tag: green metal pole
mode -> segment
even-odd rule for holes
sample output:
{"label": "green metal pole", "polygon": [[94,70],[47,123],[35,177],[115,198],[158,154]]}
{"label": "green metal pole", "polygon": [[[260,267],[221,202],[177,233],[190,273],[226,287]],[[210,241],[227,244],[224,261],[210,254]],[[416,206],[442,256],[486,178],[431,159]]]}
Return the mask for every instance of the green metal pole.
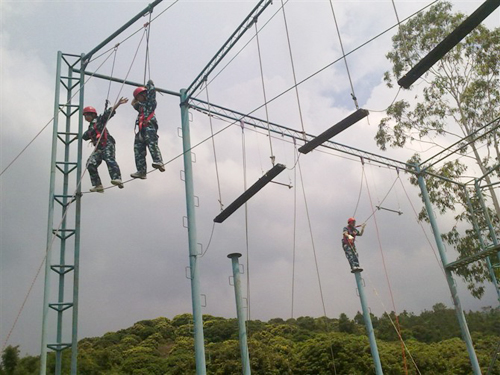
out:
{"label": "green metal pole", "polygon": [[366,301],[366,296],[364,290],[363,280],[361,276],[361,270],[356,270],[354,272],[362,308],[366,331],[369,339],[371,353],[374,361],[375,369],[377,375],[383,375],[383,372],[380,359],[377,345],[376,341],[369,311]]}
{"label": "green metal pole", "polygon": [[[481,190],[478,178],[475,181],[475,186],[476,194],[483,210],[484,214],[493,243],[495,246],[498,245],[498,240],[487,209]],[[489,272],[493,282],[496,288],[498,299],[500,302],[500,287],[496,278],[495,272],[490,260],[488,256],[486,259]],[[500,257],[500,253],[498,253],[499,258]]]}
{"label": "green metal pole", "polygon": [[57,145],[58,120],[61,70],[62,52],[58,50],[57,58],[56,79],[54,111],[51,162],[50,177],[49,196],[48,219],[46,248],[45,265],[45,272],[44,293],[43,304],[41,345],[40,368],[40,375],[46,375],[47,355],[47,345],[48,315],[50,292],[50,276],[51,268],[50,268],[52,252],[52,239],[53,235],[52,231],[54,212],[54,192],[56,169]]}
{"label": "green metal pole", "polygon": [[461,330],[463,339],[466,345],[472,367],[473,373],[476,375],[480,375],[481,371],[472,341],[457,291],[455,282],[452,275],[451,271],[446,268],[448,263],[445,250],[436,220],[434,216],[427,188],[418,164],[416,165],[416,169],[418,180],[422,195],[422,198],[426,208],[435,239],[446,276],[447,281],[455,308],[457,317]]}
{"label": "green metal pole", "polygon": [[241,291],[241,279],[240,274],[239,263],[238,259],[242,255],[239,253],[232,253],[228,255],[232,262],[232,266],[234,282],[235,296],[236,301],[237,313],[239,332],[239,341],[243,372],[244,375],[251,375],[250,363],[249,356],[247,340],[247,335],[245,321],[245,315],[243,311],[243,301]]}
{"label": "green metal pole", "polygon": [[196,359],[196,375],[206,375],[205,353],[203,329],[203,323],[201,307],[200,282],[199,277],[197,243],[194,195],[194,189],[192,165],[188,107],[186,101],[186,89],[181,90],[181,114],[183,147],[183,154],[185,173],[185,184],[187,212],[188,230],[189,254],[191,278],[192,302],[194,325],[195,355]]}

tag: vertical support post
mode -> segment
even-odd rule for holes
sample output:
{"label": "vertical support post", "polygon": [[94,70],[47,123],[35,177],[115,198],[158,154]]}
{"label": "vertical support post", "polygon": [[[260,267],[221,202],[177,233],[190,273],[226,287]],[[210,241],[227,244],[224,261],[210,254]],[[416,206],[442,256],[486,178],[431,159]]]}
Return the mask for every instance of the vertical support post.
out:
{"label": "vertical support post", "polygon": [[249,356],[247,340],[247,335],[245,321],[245,315],[243,311],[243,306],[241,290],[241,279],[240,274],[239,263],[238,259],[242,255],[239,253],[232,253],[228,255],[232,262],[232,266],[234,282],[235,296],[236,301],[237,313],[239,332],[239,340],[240,350],[242,362],[243,371],[243,375],[251,375],[250,363]]}
{"label": "vertical support post", "polygon": [[[478,198],[484,214],[493,243],[494,246],[498,245],[498,239],[496,235],[495,230],[491,221],[481,190],[478,178],[475,181],[475,186],[476,194]],[[500,302],[500,286],[496,277],[494,269],[488,256],[486,260],[489,272],[496,289],[498,298]],[[498,255],[500,259],[500,252]]]}
{"label": "vertical support post", "polygon": [[[73,68],[82,58],[77,55],[68,55],[58,51],[53,128],[51,167],[49,194],[49,208],[45,265],[45,276],[42,327],[40,370],[40,375],[45,375],[47,371],[47,355],[48,349],[55,351],[55,361],[54,374],[59,375],[63,372],[63,351],[71,347],[71,375],[76,375],[77,371],[78,278],[79,274],[78,270],[80,231],[80,185],[82,150],[81,134],[83,127],[81,115],[83,100],[83,74],[73,77]],[[78,85],[81,90],[78,104],[72,104],[73,92]],[[71,333],[64,332],[68,327],[67,312],[72,308]],[[75,123],[71,118],[76,115],[80,116],[78,129],[73,129]],[[49,316],[51,311],[55,312],[55,319],[49,323]],[[49,336],[49,325],[51,330],[55,321],[55,334]],[[65,76],[61,75],[63,63],[68,72]],[[57,206],[60,218],[54,221]],[[57,286],[57,292],[51,292],[52,285]],[[57,280],[50,280],[53,273],[57,275]],[[74,272],[72,281],[68,276],[69,272]],[[58,143],[62,144],[62,151],[58,152]],[[65,119],[64,123],[58,120],[61,115]],[[73,294],[66,293],[73,286]],[[56,246],[59,251],[56,257]]]}
{"label": "vertical support post", "polygon": [[196,227],[194,196],[194,189],[192,165],[189,120],[188,104],[186,100],[186,89],[180,90],[180,99],[183,147],[183,154],[185,178],[185,185],[188,227],[188,232],[189,254],[191,279],[192,302],[194,325],[194,333],[196,365],[196,375],[206,375],[205,352],[204,343],[203,324],[201,306],[201,297],[199,288],[200,284],[199,276]]}
{"label": "vertical support post", "polygon": [[422,194],[422,198],[426,208],[437,246],[441,259],[452,298],[460,328],[462,333],[462,337],[465,342],[472,367],[473,373],[476,375],[481,375],[481,371],[475,351],[459,297],[457,292],[456,285],[451,272],[447,267],[448,262],[444,247],[437,223],[432,210],[432,206],[429,197],[428,191],[419,165],[415,165],[416,169],[419,186]]}
{"label": "vertical support post", "polygon": [[362,308],[366,331],[369,339],[371,353],[374,361],[375,369],[377,375],[383,375],[383,372],[381,364],[377,345],[376,341],[369,311],[366,301],[366,296],[364,290],[363,280],[361,276],[361,270],[355,270],[353,272],[355,276],[360,299]]}

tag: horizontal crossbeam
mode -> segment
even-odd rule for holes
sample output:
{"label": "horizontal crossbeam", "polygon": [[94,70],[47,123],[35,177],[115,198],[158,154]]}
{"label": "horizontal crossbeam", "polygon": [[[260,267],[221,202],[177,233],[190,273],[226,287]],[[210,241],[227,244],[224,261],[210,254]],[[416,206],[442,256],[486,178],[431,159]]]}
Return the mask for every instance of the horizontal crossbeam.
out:
{"label": "horizontal crossbeam", "polygon": [[[301,140],[307,142],[317,137],[307,133],[277,124],[272,122],[268,122],[253,116],[249,115],[206,102],[196,98],[192,98],[188,107],[210,116],[216,115],[236,122],[239,122],[277,134],[297,140]],[[388,158],[328,140],[320,146],[344,153],[383,165],[406,171],[412,173],[416,173],[414,166],[400,161]]]}

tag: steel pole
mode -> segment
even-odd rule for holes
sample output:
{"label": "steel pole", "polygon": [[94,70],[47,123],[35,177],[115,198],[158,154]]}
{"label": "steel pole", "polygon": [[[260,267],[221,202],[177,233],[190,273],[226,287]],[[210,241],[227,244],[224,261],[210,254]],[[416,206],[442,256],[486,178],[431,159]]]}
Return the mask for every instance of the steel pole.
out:
{"label": "steel pole", "polygon": [[371,353],[374,361],[375,369],[377,375],[383,375],[383,372],[380,359],[377,345],[372,324],[370,315],[369,310],[367,306],[365,293],[364,290],[363,280],[361,276],[361,270],[354,271],[355,276],[360,299],[362,308],[366,331],[369,339]]}
{"label": "steel pole", "polygon": [[53,195],[55,183],[57,148],[57,136],[58,128],[59,106],[61,68],[62,52],[58,50],[57,57],[56,79],[53,126],[52,145],[50,178],[49,197],[48,218],[47,235],[45,264],[45,271],[44,294],[43,303],[41,344],[40,367],[40,375],[46,375],[47,349],[47,343],[48,315],[50,292],[50,276],[51,268],[50,268],[52,252],[52,241],[53,235],[52,231],[54,211],[54,199]]}
{"label": "steel pole", "polygon": [[[483,211],[493,243],[495,246],[498,245],[498,239],[496,235],[495,230],[493,226],[481,190],[478,179],[476,179],[474,184],[476,193]],[[486,260],[491,279],[495,286],[497,293],[498,299],[500,302],[500,286],[496,278],[495,271],[492,265],[489,257],[487,257]],[[500,257],[500,253],[498,253],[499,258]]]}
{"label": "steel pole", "polygon": [[183,154],[185,178],[185,185],[188,227],[188,232],[189,254],[191,278],[192,302],[194,325],[194,333],[196,365],[196,375],[206,375],[205,353],[202,314],[201,307],[200,282],[199,277],[196,226],[195,214],[194,191],[191,151],[189,119],[189,114],[188,107],[185,101],[186,95],[186,89],[180,90],[181,104],[181,115],[183,148]]}
{"label": "steel pole", "polygon": [[234,282],[235,296],[236,301],[237,313],[239,332],[239,340],[240,350],[242,362],[243,371],[243,375],[250,375],[251,373],[249,356],[247,340],[247,335],[245,321],[245,316],[243,308],[243,301],[241,291],[241,281],[239,263],[238,259],[242,255],[239,253],[232,253],[228,255],[232,262],[232,266]]}
{"label": "steel pole", "polygon": [[426,208],[435,239],[441,259],[445,273],[447,282],[450,290],[457,317],[460,327],[462,333],[462,337],[465,342],[469,356],[473,371],[475,375],[480,375],[481,371],[472,341],[457,291],[455,282],[452,275],[451,271],[446,268],[448,263],[447,258],[442,240],[432,208],[427,188],[418,164],[416,166],[417,176],[420,189],[422,194],[422,198]]}

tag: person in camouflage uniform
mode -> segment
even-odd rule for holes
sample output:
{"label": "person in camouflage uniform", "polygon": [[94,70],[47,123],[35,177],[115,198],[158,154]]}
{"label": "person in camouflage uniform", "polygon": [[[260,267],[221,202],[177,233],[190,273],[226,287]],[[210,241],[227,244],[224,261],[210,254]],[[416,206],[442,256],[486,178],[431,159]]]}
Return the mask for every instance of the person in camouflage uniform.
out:
{"label": "person in camouflage uniform", "polygon": [[122,104],[128,102],[128,99],[122,97],[113,107],[104,111],[104,113],[98,116],[94,107],[89,106],[84,108],[83,113],[84,119],[90,123],[88,129],[83,133],[82,138],[91,141],[95,148],[87,162],[87,167],[93,187],[89,191],[103,193],[104,191],[98,172],[98,168],[103,160],[106,162],[111,179],[111,183],[123,189],[123,184],[121,180],[121,174],[119,166],[115,159],[115,141],[108,131],[106,125],[109,119],[114,116],[118,107]]}
{"label": "person in camouflage uniform", "polygon": [[360,269],[358,257],[355,244],[355,240],[356,236],[362,236],[365,228],[366,224],[361,224],[361,232],[356,227],[356,222],[354,218],[349,218],[347,227],[343,227],[343,232],[342,245],[343,249],[351,267],[351,272],[362,271],[362,267]]}
{"label": "person in camouflage uniform", "polygon": [[153,81],[149,80],[145,87],[139,87],[133,91],[134,98],[131,104],[138,113],[135,125],[137,129],[134,144],[134,153],[137,172],[131,174],[132,178],[147,179],[146,149],[147,147],[153,160],[152,167],[163,172],[165,171],[160,150],[158,146],[158,134],[157,136],[158,124],[155,115],[155,110],[157,105],[156,98],[156,91]]}

